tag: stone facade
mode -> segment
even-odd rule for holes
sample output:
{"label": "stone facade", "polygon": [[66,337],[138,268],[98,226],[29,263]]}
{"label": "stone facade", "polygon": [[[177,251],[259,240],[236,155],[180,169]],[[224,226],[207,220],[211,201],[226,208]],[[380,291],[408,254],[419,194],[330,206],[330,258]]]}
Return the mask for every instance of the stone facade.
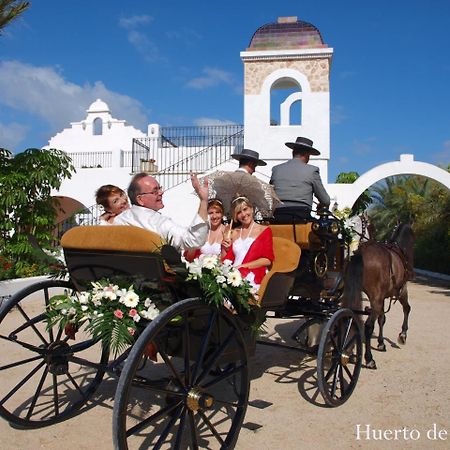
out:
{"label": "stone facade", "polygon": [[329,80],[330,62],[329,58],[322,58],[318,59],[282,60],[264,61],[266,60],[246,61],[244,65],[245,95],[256,95],[260,93],[263,84],[266,78],[272,73],[280,69],[293,69],[303,74],[307,77],[310,84],[311,92],[329,92]]}

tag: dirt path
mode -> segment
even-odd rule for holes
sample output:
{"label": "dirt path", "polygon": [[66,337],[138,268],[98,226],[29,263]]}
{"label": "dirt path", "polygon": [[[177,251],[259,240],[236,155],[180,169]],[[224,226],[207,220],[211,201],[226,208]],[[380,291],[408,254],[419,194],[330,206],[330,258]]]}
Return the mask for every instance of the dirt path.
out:
{"label": "dirt path", "polygon": [[[450,448],[450,388],[448,378],[450,366],[450,330],[448,324],[450,320],[450,284],[419,277],[415,283],[410,283],[409,288],[412,308],[408,340],[405,347],[398,347],[396,341],[402,319],[401,305],[394,305],[388,314],[385,329],[387,353],[373,352],[379,369],[374,371],[363,369],[354,393],[347,403],[337,408],[325,408],[315,385],[315,361],[292,352],[258,345],[256,354],[252,361],[252,378],[249,407],[236,449],[252,450],[300,449],[401,449],[405,448],[430,449]],[[54,450],[64,448],[105,450],[112,448],[111,428],[114,381],[106,379],[101,386],[97,404],[76,417],[61,424],[38,430],[19,430],[11,428],[6,421],[0,419],[1,450],[17,449],[26,450],[45,449]],[[277,320],[270,320],[270,330],[275,329],[283,336],[289,336],[295,328],[295,324]]]}

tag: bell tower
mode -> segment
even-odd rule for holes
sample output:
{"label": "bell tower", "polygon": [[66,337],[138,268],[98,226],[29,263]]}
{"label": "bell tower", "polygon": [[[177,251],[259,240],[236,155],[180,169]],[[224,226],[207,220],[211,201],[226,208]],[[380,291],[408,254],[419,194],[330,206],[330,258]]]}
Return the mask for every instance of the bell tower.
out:
{"label": "bell tower", "polygon": [[312,139],[315,147],[321,152],[321,156],[311,157],[311,163],[319,167],[323,181],[327,182],[327,167],[330,156],[330,91],[329,76],[333,50],[325,44],[319,30],[312,24],[299,20],[295,17],[279,17],[277,22],[264,25],[253,34],[248,48],[240,54],[244,67],[244,112],[245,148],[256,150],[268,164],[264,173],[270,175],[271,167],[291,157],[291,151],[285,146],[285,142],[294,142],[297,136],[302,136]]}

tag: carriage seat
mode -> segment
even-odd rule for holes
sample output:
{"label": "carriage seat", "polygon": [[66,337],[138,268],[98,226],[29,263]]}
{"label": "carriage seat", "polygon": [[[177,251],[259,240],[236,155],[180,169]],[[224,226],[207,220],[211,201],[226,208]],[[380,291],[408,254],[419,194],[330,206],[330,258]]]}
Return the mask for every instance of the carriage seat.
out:
{"label": "carriage seat", "polygon": [[300,246],[292,241],[282,237],[273,236],[273,247],[275,259],[270,270],[263,279],[258,293],[260,300],[260,306],[265,309],[269,310],[274,307],[282,306],[286,301],[289,293],[293,285],[295,277],[293,273],[297,268],[300,260],[301,250]]}
{"label": "carriage seat", "polygon": [[283,238],[296,243],[302,249],[309,249],[311,241],[315,241],[318,239],[311,230],[312,222],[308,222],[304,224],[270,224],[269,227],[271,228],[273,236]]}
{"label": "carriage seat", "polygon": [[63,248],[67,266],[72,280],[77,288],[85,287],[88,283],[105,277],[120,276],[140,276],[149,280],[161,278],[166,272],[162,258],[158,254],[161,248],[165,243],[159,235],[151,231],[132,226],[79,226],[71,229],[62,236],[61,243]]}

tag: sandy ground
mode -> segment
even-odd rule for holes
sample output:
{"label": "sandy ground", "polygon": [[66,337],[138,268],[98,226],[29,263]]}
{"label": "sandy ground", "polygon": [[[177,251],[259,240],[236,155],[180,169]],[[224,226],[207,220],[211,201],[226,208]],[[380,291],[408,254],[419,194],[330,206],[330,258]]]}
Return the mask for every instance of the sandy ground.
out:
{"label": "sandy ground", "polygon": [[[250,403],[236,449],[359,449],[406,448],[431,449],[450,448],[450,388],[448,378],[450,363],[449,329],[450,311],[450,283],[419,277],[409,287],[412,308],[407,345],[400,348],[396,342],[402,319],[401,306],[396,304],[388,314],[385,329],[387,353],[373,352],[379,369],[375,370],[363,369],[354,393],[345,404],[337,408],[325,407],[315,384],[315,360],[295,352],[259,345],[252,361],[252,378],[250,394]],[[0,419],[1,450],[18,449],[24,450],[73,448],[78,450],[89,449],[112,449],[111,424],[115,381],[107,378],[102,384],[94,403],[77,416],[63,423],[37,430],[16,430]],[[283,336],[289,336],[296,327],[291,322],[270,319],[269,330],[275,329]]]}

